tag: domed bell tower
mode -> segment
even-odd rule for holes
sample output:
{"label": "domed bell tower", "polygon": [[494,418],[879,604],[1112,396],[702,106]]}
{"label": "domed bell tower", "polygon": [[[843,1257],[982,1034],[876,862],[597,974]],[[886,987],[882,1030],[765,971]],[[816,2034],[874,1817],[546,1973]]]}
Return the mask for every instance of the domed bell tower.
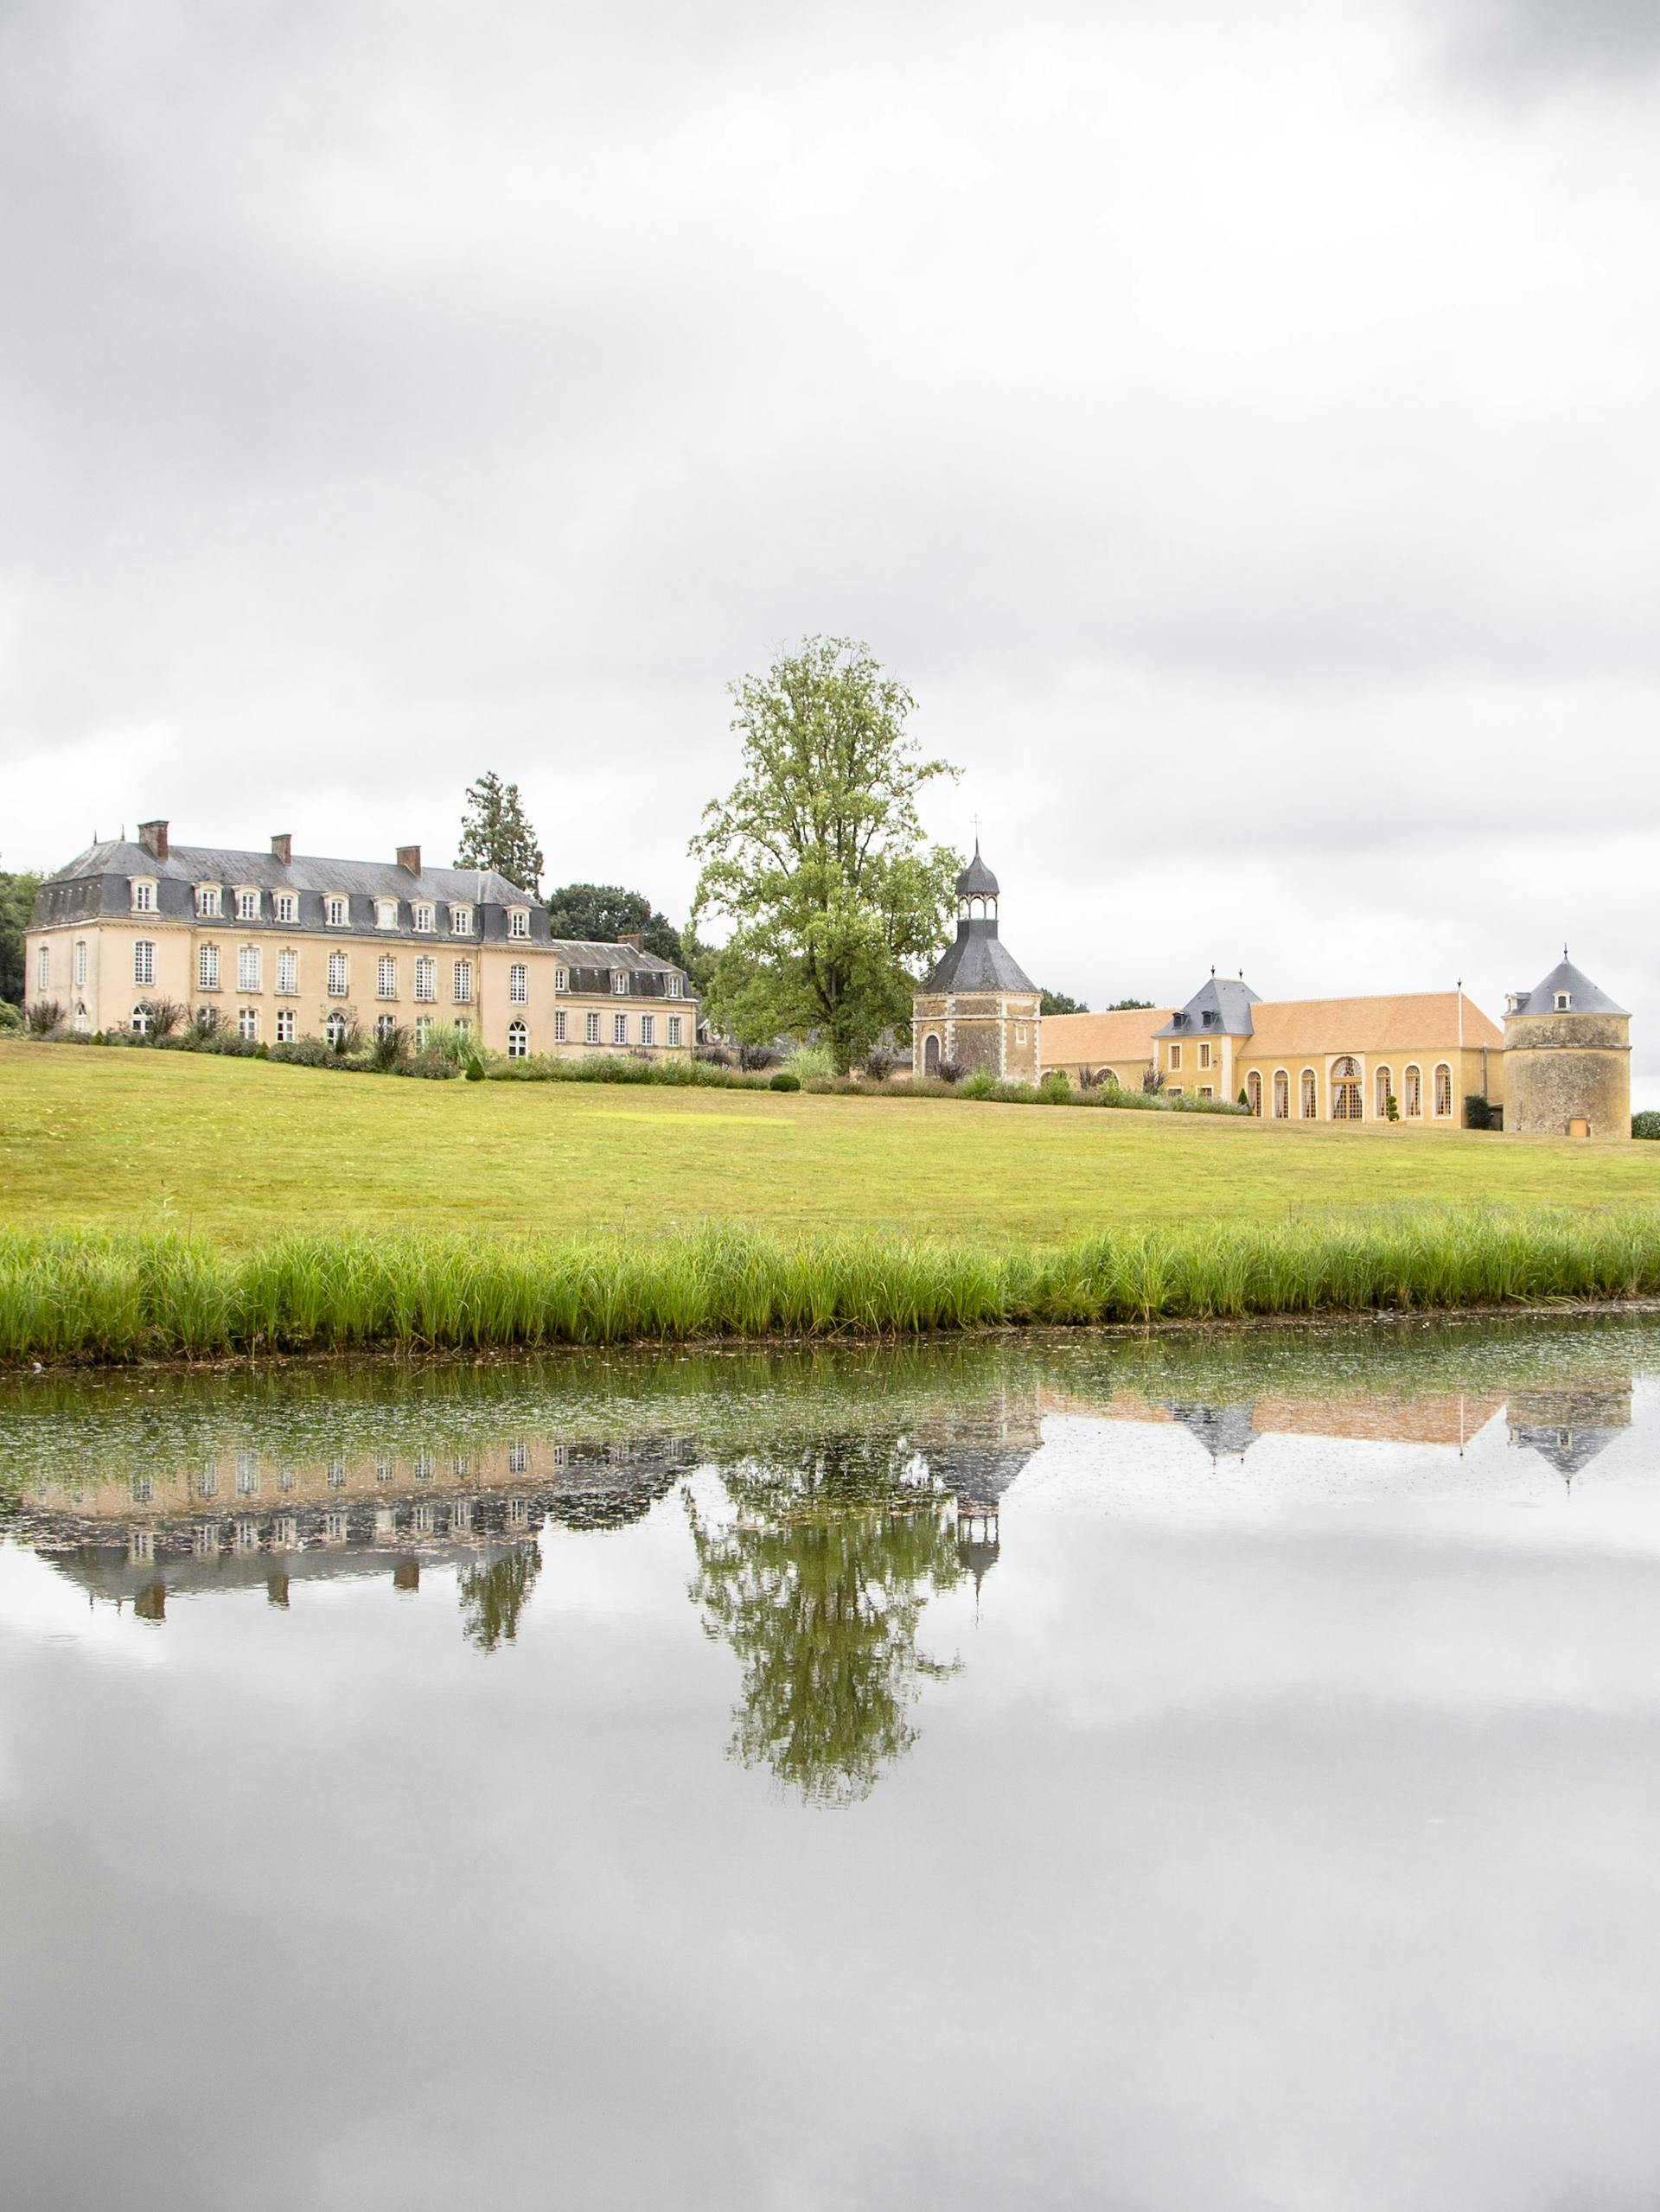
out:
{"label": "domed bell tower", "polygon": [[929,1075],[986,1069],[1002,1080],[1035,1081],[1041,1069],[1040,994],[999,940],[998,879],[981,857],[977,838],[974,857],[956,880],[957,935],[913,996],[913,1038],[916,1072]]}

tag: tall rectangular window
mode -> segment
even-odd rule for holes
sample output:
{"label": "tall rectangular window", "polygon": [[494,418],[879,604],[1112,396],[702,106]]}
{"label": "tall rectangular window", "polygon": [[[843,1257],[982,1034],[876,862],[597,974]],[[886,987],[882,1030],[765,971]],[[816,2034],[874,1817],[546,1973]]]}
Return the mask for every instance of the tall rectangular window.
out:
{"label": "tall rectangular window", "polygon": [[470,1003],[472,996],[472,963],[468,960],[458,960],[454,963],[453,979],[453,998],[457,1004]]}
{"label": "tall rectangular window", "polygon": [[133,948],[133,978],[135,985],[149,987],[154,985],[156,947],[153,940],[141,940],[135,941]]}
{"label": "tall rectangular window", "polygon": [[568,1017],[565,1009],[558,1009],[554,1015],[554,1039],[557,1043],[565,1042],[568,1038]]}
{"label": "tall rectangular window", "polygon": [[349,915],[348,901],[344,896],[330,896],[326,902],[326,910],[328,923],[330,928],[341,928],[349,927]]}
{"label": "tall rectangular window", "polygon": [[1182,1048],[1179,1042],[1173,1042],[1169,1046],[1168,1057],[1168,1067],[1172,1071],[1179,1070],[1182,1066]]}
{"label": "tall rectangular window", "polygon": [[327,986],[329,996],[345,997],[348,987],[348,956],[342,951],[329,953],[327,967]]}
{"label": "tall rectangular window", "polygon": [[683,989],[684,979],[678,973],[672,972],[667,977],[666,988],[666,995],[671,998],[680,998],[684,995]]}
{"label": "tall rectangular window", "polygon": [[434,928],[435,910],[432,905],[426,903],[417,903],[412,909],[413,928],[418,934],[431,934]]}
{"label": "tall rectangular window", "polygon": [[290,1008],[280,1010],[276,1017],[276,1036],[278,1042],[290,1042],[295,1041],[297,1031],[297,1016],[295,1010]]}
{"label": "tall rectangular window", "polygon": [[152,881],[140,880],[134,883],[132,888],[132,908],[134,911],[147,913],[156,911],[156,886]]}
{"label": "tall rectangular window", "polygon": [[257,992],[262,991],[262,954],[260,947],[245,946],[239,949],[238,966],[238,989],[246,992]]}
{"label": "tall rectangular window", "polygon": [[556,991],[566,991],[570,986],[568,967],[562,966],[556,966],[554,972],[554,987]]}
{"label": "tall rectangular window", "polygon": [[436,1000],[436,960],[431,957],[423,957],[416,959],[414,973],[414,995],[417,1001],[430,1002]]}
{"label": "tall rectangular window", "polygon": [[510,910],[509,920],[509,935],[515,939],[524,939],[529,936],[529,916],[527,909],[516,908]]}
{"label": "tall rectangular window", "polygon": [[199,949],[198,979],[199,988],[205,991],[218,990],[220,984],[220,958],[218,947],[214,944],[204,944]]}
{"label": "tall rectangular window", "polygon": [[654,1046],[655,1042],[654,1032],[655,1017],[644,1013],[640,1019],[640,1042],[642,1046]]}
{"label": "tall rectangular window", "polygon": [[278,922],[291,924],[297,920],[297,902],[294,893],[282,892],[276,895],[274,902],[275,918]]}
{"label": "tall rectangular window", "polygon": [[239,1036],[243,1041],[257,1042],[259,1038],[259,1008],[251,1006],[245,1006],[239,1010],[238,1023]]}
{"label": "tall rectangular window", "polygon": [[587,1043],[597,1044],[601,1042],[601,1018],[597,1011],[590,1010],[585,1017],[584,1037]]}
{"label": "tall rectangular window", "polygon": [[376,902],[377,926],[383,929],[397,928],[399,921],[399,902],[395,899],[382,899]]}
{"label": "tall rectangular window", "polygon": [[297,953],[295,949],[286,948],[280,951],[278,955],[276,989],[278,995],[297,995],[298,987],[297,976]]}
{"label": "tall rectangular window", "polygon": [[37,990],[43,994],[50,986],[50,953],[48,945],[43,942],[37,948],[36,974],[37,978]]}
{"label": "tall rectangular window", "polygon": [[513,963],[509,970],[509,1002],[517,1004],[527,1004],[527,965],[521,963]]}
{"label": "tall rectangular window", "polygon": [[473,916],[471,908],[466,905],[452,905],[450,908],[450,928],[452,934],[458,935],[469,935],[473,934]]}
{"label": "tall rectangular window", "polygon": [[670,1016],[667,1023],[667,1042],[670,1048],[680,1047],[683,1042],[683,1018],[679,1016]]}
{"label": "tall rectangular window", "polygon": [[84,988],[87,979],[87,948],[86,940],[76,940],[74,950],[74,982],[77,988]]}
{"label": "tall rectangular window", "polygon": [[378,960],[377,977],[377,997],[389,998],[397,997],[397,962],[393,956],[383,956]]}
{"label": "tall rectangular window", "polygon": [[612,972],[612,989],[615,995],[627,995],[629,988],[629,975],[626,970],[620,969]]}
{"label": "tall rectangular window", "polygon": [[628,1015],[619,1013],[613,1017],[612,1042],[616,1044],[626,1044],[628,1041]]}
{"label": "tall rectangular window", "polygon": [[237,893],[237,916],[243,920],[259,919],[260,912],[260,892],[254,889],[239,889]]}
{"label": "tall rectangular window", "polygon": [[199,917],[208,918],[218,917],[220,912],[220,892],[218,885],[203,885],[196,887],[196,911]]}

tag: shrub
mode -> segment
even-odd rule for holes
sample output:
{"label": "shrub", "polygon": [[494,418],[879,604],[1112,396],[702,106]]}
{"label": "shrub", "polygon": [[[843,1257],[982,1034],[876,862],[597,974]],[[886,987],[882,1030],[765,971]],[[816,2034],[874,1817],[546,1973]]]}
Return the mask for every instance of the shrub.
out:
{"label": "shrub", "polygon": [[409,1055],[411,1034],[406,1027],[396,1023],[377,1034],[371,1047],[372,1062],[380,1072],[390,1072],[397,1068]]}
{"label": "shrub", "polygon": [[1660,1140],[1660,1112],[1650,1110],[1634,1114],[1631,1124],[1631,1135],[1635,1138]]}
{"label": "shrub", "polygon": [[937,1080],[948,1087],[954,1087],[961,1081],[963,1073],[961,1064],[952,1059],[942,1059],[935,1070]]}
{"label": "shrub", "polygon": [[149,1039],[158,1043],[173,1036],[186,1021],[187,1010],[183,1005],[169,998],[147,1002]]}
{"label": "shrub", "polygon": [[778,1054],[766,1046],[740,1044],[737,1052],[737,1064],[740,1069],[748,1072],[759,1072],[773,1067],[778,1060]]}
{"label": "shrub", "polygon": [[[997,1087],[996,1079],[988,1068],[980,1067],[961,1082],[960,1095],[967,1099],[984,1100],[991,1098]],[[941,1064],[942,1074],[945,1062]],[[955,1081],[954,1077],[945,1080]]]}
{"label": "shrub", "polygon": [[833,1054],[827,1046],[819,1043],[808,1043],[800,1047],[790,1058],[789,1068],[796,1074],[804,1088],[811,1089],[815,1084],[833,1082],[839,1074]]}
{"label": "shrub", "polygon": [[430,1049],[407,1055],[393,1066],[391,1072],[400,1076],[419,1079],[444,1081],[460,1079],[463,1071],[460,1066],[445,1055],[433,1052]]}
{"label": "shrub", "polygon": [[1072,1087],[1063,1071],[1057,1069],[1044,1074],[1038,1087],[1038,1096],[1043,1102],[1051,1104],[1070,1104],[1073,1099]]}
{"label": "shrub", "polygon": [[52,1037],[61,1029],[63,1023],[63,1009],[61,1002],[52,999],[33,1001],[27,1006],[25,1017],[29,1031],[32,1035],[42,1037]]}
{"label": "shrub", "polygon": [[486,1073],[482,1059],[476,1056],[468,1062],[465,1073],[465,1080],[470,1082],[482,1081],[485,1080]]}
{"label": "shrub", "polygon": [[0,1000],[0,1034],[21,1034],[25,1026],[22,1014],[17,1007],[9,1002]]}
{"label": "shrub", "polygon": [[863,1071],[873,1082],[883,1083],[892,1072],[895,1065],[894,1056],[877,1048],[867,1055],[863,1063]]}
{"label": "shrub", "polygon": [[271,1049],[270,1056],[273,1061],[315,1068],[329,1068],[338,1064],[337,1056],[324,1039],[314,1036],[304,1036],[288,1042],[278,1042]]}
{"label": "shrub", "polygon": [[1465,1100],[1465,1126],[1471,1130],[1491,1130],[1494,1125],[1494,1110],[1491,1102],[1484,1094],[1467,1094]]}
{"label": "shrub", "polygon": [[790,1069],[780,1069],[769,1078],[769,1087],[775,1092],[788,1093],[800,1092],[801,1086],[800,1077]]}

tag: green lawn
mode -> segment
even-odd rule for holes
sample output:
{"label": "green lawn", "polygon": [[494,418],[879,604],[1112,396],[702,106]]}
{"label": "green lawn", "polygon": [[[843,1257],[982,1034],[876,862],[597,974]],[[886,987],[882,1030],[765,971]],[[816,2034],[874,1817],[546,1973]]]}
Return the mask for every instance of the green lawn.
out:
{"label": "green lawn", "polygon": [[907,1100],[882,1100],[580,1085],[438,1084],[173,1053],[61,1048],[0,1043],[0,1221],[11,1225],[173,1222],[243,1246],[289,1229],[348,1225],[550,1232],[616,1227],[642,1233],[717,1218],[782,1228],[902,1227],[1048,1243],[1107,1225],[1282,1220],[1289,1214],[1418,1202],[1599,1206],[1660,1202],[1660,1144],[1600,1144],[1394,1129],[1343,1131],[1217,1118]]}

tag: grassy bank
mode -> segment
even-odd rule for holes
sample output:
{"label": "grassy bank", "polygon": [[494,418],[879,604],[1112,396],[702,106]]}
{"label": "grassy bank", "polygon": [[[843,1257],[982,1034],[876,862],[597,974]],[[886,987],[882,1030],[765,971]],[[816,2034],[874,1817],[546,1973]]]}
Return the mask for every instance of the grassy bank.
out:
{"label": "grassy bank", "polygon": [[377,1232],[450,1228],[483,1237],[615,1231],[643,1240],[714,1221],[782,1232],[891,1230],[1004,1244],[1057,1244],[1086,1233],[1204,1221],[1264,1223],[1404,1206],[1588,1208],[1660,1203],[1660,1144],[1582,1144],[1473,1133],[1009,1106],[942,1099],[849,1099],[755,1091],[645,1089],[566,1081],[535,1084],[355,1081],[303,1068],[174,1053],[0,1045],[0,1218],[9,1226],[167,1224],[247,1248],[300,1226]]}
{"label": "grassy bank", "polygon": [[0,1233],[0,1362],[101,1361],[362,1348],[481,1348],[864,1333],[887,1336],[989,1326],[1226,1319],[1660,1295],[1660,1214],[1517,1216],[1489,1211],[1351,1217],[1328,1222],[1123,1232],[1041,1249],[871,1234],[786,1239],[739,1228],[691,1230],[650,1243],[620,1238],[473,1240],[453,1235],[293,1234],[244,1253],[173,1231]]}

